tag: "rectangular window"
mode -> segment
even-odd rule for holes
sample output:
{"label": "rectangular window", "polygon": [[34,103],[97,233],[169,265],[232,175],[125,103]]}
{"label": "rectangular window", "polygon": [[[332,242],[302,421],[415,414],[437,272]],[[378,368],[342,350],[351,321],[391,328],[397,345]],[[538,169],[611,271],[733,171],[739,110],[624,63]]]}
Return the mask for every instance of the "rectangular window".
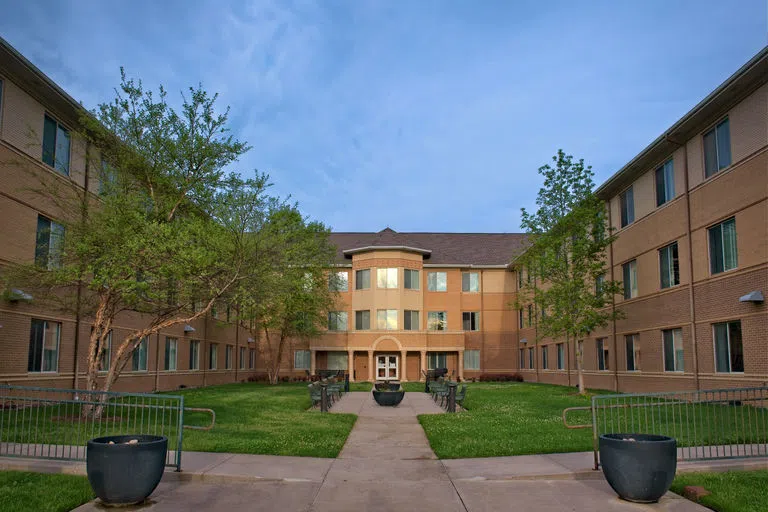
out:
{"label": "rectangular window", "polygon": [[521,266],[517,271],[517,278],[518,276],[517,282],[518,286],[518,290],[521,290],[523,287],[523,269]]}
{"label": "rectangular window", "polygon": [[428,317],[427,330],[447,330],[447,314],[444,310],[439,312],[428,312]]}
{"label": "rectangular window", "polygon": [[345,272],[331,272],[329,275],[329,290],[333,291],[344,292],[348,292],[348,273],[344,271]]}
{"label": "rectangular window", "polygon": [[604,287],[605,279],[605,274],[600,274],[602,275],[598,275],[595,279],[595,295],[599,297],[602,295]]}
{"label": "rectangular window", "polygon": [[370,330],[370,311],[368,310],[355,311],[355,330]]}
{"label": "rectangular window", "polygon": [[716,369],[717,372],[744,372],[744,366],[741,327],[741,321],[733,321],[731,322],[718,323],[713,325],[714,333],[714,342]]}
{"label": "rectangular window", "polygon": [[731,164],[731,156],[730,137],[729,122],[726,118],[714,128],[704,134],[703,140],[704,146],[705,168],[705,176],[709,177],[727,167]]}
{"label": "rectangular window", "polygon": [[60,341],[61,324],[57,322],[52,322],[44,320],[31,319],[31,327],[28,360],[28,372],[57,372],[58,368],[58,357]]}
{"label": "rectangular window", "polygon": [[398,287],[398,268],[377,268],[377,288],[387,288],[392,289]]}
{"label": "rectangular window", "polygon": [[542,350],[542,355],[541,353],[542,361],[542,369],[548,369],[548,347],[543,345]]}
{"label": "rectangular window", "polygon": [[682,336],[682,329],[678,328],[676,329],[662,330],[663,338],[664,362],[664,370],[680,372],[684,371],[683,347]]}
{"label": "rectangular window", "polygon": [[139,343],[134,350],[132,356],[132,371],[136,372],[141,371],[147,371],[148,349],[148,338],[144,337]]}
{"label": "rectangular window", "polygon": [[190,370],[199,370],[199,354],[200,340],[190,340],[189,367]]}
{"label": "rectangular window", "polygon": [[660,206],[673,199],[675,195],[674,178],[673,159],[670,159],[661,166],[655,170],[656,196],[657,206]]}
{"label": "rectangular window", "polygon": [[633,298],[638,296],[637,275],[637,264],[635,259],[622,265],[623,273],[623,278],[624,298],[627,299]]}
{"label": "rectangular window", "polygon": [[44,123],[42,153],[42,161],[52,167],[63,175],[69,175],[70,153],[70,132],[49,116],[45,114]]}
{"label": "rectangular window", "polygon": [[609,370],[609,350],[607,346],[605,338],[601,338],[596,340],[597,366],[599,370],[604,371]]}
{"label": "rectangular window", "polygon": [[328,331],[347,331],[347,312],[339,311],[333,312],[328,312]]}
{"label": "rectangular window", "polygon": [[480,325],[479,321],[480,317],[480,312],[462,312],[462,323],[464,331],[476,331],[480,330]]}
{"label": "rectangular window", "polygon": [[419,277],[419,271],[410,269],[404,269],[404,289],[420,290]]}
{"label": "rectangular window", "polygon": [[443,292],[447,291],[447,272],[428,272],[427,278],[428,284],[428,291],[437,292]]}
{"label": "rectangular window", "polygon": [[225,349],[225,369],[231,369],[233,361],[232,362],[233,351],[233,347],[229,345],[227,345]]}
{"label": "rectangular window", "polygon": [[715,226],[709,228],[710,261],[711,273],[715,274],[736,268],[738,264],[737,249],[737,243],[735,223],[735,218],[731,218]]}
{"label": "rectangular window", "polygon": [[294,369],[309,370],[311,365],[311,354],[309,350],[296,350],[294,353]]}
{"label": "rectangular window", "polygon": [[348,353],[345,351],[332,351],[327,353],[327,370],[348,370]]}
{"label": "rectangular window", "polygon": [[534,305],[530,304],[527,307],[527,327],[531,327],[533,324],[533,306]]}
{"label": "rectangular window", "polygon": [[480,350],[464,350],[464,370],[480,370]]}
{"label": "rectangular window", "polygon": [[528,364],[530,369],[535,369],[534,354],[534,349],[535,348],[532,347],[528,348]]}
{"label": "rectangular window", "polygon": [[[99,371],[104,372],[109,371],[111,359],[112,340],[113,332],[111,329],[107,334],[105,341],[105,346],[102,351],[99,363]],[[97,353],[100,348],[98,345],[98,339],[97,342]]]}
{"label": "rectangular window", "polygon": [[480,286],[479,273],[475,272],[462,272],[462,292],[480,292]]}
{"label": "rectangular window", "polygon": [[411,330],[416,331],[420,330],[420,324],[419,311],[413,310],[404,310],[404,330]]}
{"label": "rectangular window", "polygon": [[245,369],[246,367],[246,348],[244,347],[240,347],[239,352],[239,368],[241,369]]}
{"label": "rectangular window", "polygon": [[115,190],[117,182],[117,175],[114,168],[110,167],[108,161],[102,157],[101,162],[98,191],[99,195],[104,195]]}
{"label": "rectangular window", "polygon": [[524,328],[524,312],[523,308],[519,308],[518,313],[519,330]]}
{"label": "rectangular window", "polygon": [[377,310],[377,330],[397,330],[398,326],[398,310]]}
{"label": "rectangular window", "polygon": [[557,369],[562,371],[565,367],[565,347],[563,343],[557,343]]}
{"label": "rectangular window", "polygon": [[672,287],[680,284],[680,275],[678,251],[678,244],[675,242],[659,250],[660,266],[660,285],[662,289]]}
{"label": "rectangular window", "polygon": [[439,352],[429,352],[428,355],[428,369],[432,370],[435,369],[447,368],[447,354]]}
{"label": "rectangular window", "polygon": [[626,367],[627,371],[640,371],[640,365],[638,336],[637,334],[625,335],[626,359]]}
{"label": "rectangular window", "polygon": [[35,264],[42,268],[52,269],[60,267],[63,249],[65,230],[64,226],[41,215],[38,215],[35,252]]}
{"label": "rectangular window", "polygon": [[633,192],[633,188],[630,187],[620,194],[621,222],[621,226],[622,228],[634,222],[635,218]]}
{"label": "rectangular window", "polygon": [[169,371],[175,371],[177,368],[177,353],[178,341],[176,338],[166,337],[165,350],[165,355],[164,370]]}
{"label": "rectangular window", "polygon": [[209,347],[209,370],[217,370],[218,352],[218,344],[212,343]]}
{"label": "rectangular window", "polygon": [[249,369],[254,369],[255,365],[255,355],[256,353],[254,349],[249,349]]}
{"label": "rectangular window", "polygon": [[525,365],[524,350],[525,349],[521,348],[519,350],[519,368],[521,369],[525,369]]}
{"label": "rectangular window", "polygon": [[355,274],[355,290],[370,289],[370,269],[365,269],[361,270],[357,270]]}

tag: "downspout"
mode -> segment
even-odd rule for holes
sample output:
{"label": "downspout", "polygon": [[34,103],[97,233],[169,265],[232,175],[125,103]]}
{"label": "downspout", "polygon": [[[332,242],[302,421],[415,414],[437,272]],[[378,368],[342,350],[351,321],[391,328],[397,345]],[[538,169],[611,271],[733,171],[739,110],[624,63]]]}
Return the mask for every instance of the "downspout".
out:
{"label": "downspout", "polygon": [[[485,313],[484,308],[484,298],[483,298],[485,290],[484,285],[484,271],[480,268],[480,310],[481,314],[480,319],[481,345],[481,349],[480,368],[479,370],[482,375],[483,370],[485,367],[484,361],[485,355],[485,327],[484,317]],[[464,368],[465,373],[467,368]]]}
{"label": "downspout", "polygon": [[[202,344],[204,352],[203,359],[204,363],[207,361],[208,364],[203,364],[203,387],[207,386],[206,385],[207,367],[210,366],[211,362],[210,344],[207,337],[208,323],[208,319],[207,314],[203,317],[204,325]],[[207,350],[205,349],[207,344]],[[205,358],[207,353],[207,359]]]}
{"label": "downspout", "polygon": [[[619,392],[618,363],[618,354],[616,328],[616,299],[614,294],[611,295],[612,327],[613,349],[615,391]],[[610,280],[614,282],[614,252],[613,254],[614,245],[612,240],[609,246],[609,256],[610,276]],[[608,224],[612,229],[612,217],[610,204],[609,200],[608,205]]]}
{"label": "downspout", "polygon": [[[76,296],[75,328],[74,339],[74,348],[73,389],[77,390],[80,369],[79,358],[79,349],[81,318],[82,296],[82,280],[78,280]],[[90,142],[86,140],[85,161],[85,168],[83,198],[82,207],[81,222],[85,223],[87,217],[88,205],[89,182]]]}
{"label": "downspout", "polygon": [[691,212],[689,185],[687,147],[683,144],[674,140],[667,133],[664,138],[679,148],[683,148],[684,191],[686,206],[686,235],[688,243],[688,277],[689,307],[691,335],[691,339],[694,353],[693,366],[696,390],[700,390],[700,384],[698,366],[698,349],[696,329],[696,316],[694,287],[692,233]]}
{"label": "downspout", "polygon": [[157,344],[156,342],[156,362],[155,373],[154,392],[157,392],[159,389],[159,359],[160,337],[159,331],[156,335]]}

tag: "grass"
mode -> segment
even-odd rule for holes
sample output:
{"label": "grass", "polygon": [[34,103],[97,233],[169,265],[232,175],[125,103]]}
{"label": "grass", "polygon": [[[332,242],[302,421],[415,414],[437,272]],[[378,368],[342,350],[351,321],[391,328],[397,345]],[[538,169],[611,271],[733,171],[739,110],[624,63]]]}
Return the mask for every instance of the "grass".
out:
{"label": "grass", "polygon": [[[592,450],[591,429],[570,430],[563,426],[561,415],[564,408],[590,405],[590,398],[578,395],[573,388],[543,384],[525,383],[470,383],[464,403],[466,410],[458,414],[420,415],[419,420],[429,440],[431,447],[439,458],[483,457],[581,451]],[[569,417],[569,421],[581,423],[589,422],[586,412],[583,417],[576,415]]]}
{"label": "grass", "polygon": [[721,473],[686,473],[677,476],[672,485],[672,490],[681,495],[684,487],[689,485],[702,486],[713,494],[701,498],[699,503],[718,512],[763,512],[768,510],[768,470],[759,470],[755,471],[736,471]]}
{"label": "grass", "polygon": [[[356,420],[356,416],[351,414],[323,414],[316,410],[307,411],[311,404],[306,383],[272,385],[255,383],[243,383],[180,391],[185,396],[185,406],[212,408],[216,413],[216,427],[210,431],[184,430],[184,450],[218,452],[325,457],[336,457],[343,446]],[[208,416],[201,413],[190,413],[185,416],[185,424],[207,425]]]}
{"label": "grass", "polygon": [[43,474],[13,471],[0,471],[0,512],[60,512],[69,511],[94,498],[90,485],[84,476],[57,474]]}

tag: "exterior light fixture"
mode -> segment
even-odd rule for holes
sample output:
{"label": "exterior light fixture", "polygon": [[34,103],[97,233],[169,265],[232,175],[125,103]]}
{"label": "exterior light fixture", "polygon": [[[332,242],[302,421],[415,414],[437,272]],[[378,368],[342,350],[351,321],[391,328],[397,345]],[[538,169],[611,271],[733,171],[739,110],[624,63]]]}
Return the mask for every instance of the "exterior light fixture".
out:
{"label": "exterior light fixture", "polygon": [[190,325],[188,324],[187,323],[184,327],[183,331],[186,333],[192,333],[196,331],[196,329]]}
{"label": "exterior light fixture", "polygon": [[753,291],[749,293],[740,297],[739,300],[741,302],[751,302],[757,304],[764,302],[764,297],[761,291]]}

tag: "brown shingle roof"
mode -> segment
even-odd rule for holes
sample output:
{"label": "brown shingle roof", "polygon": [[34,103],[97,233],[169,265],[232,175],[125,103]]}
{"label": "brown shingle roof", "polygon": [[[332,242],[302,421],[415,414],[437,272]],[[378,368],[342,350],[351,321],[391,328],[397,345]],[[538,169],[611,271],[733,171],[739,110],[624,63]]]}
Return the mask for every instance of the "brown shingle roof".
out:
{"label": "brown shingle roof", "polygon": [[366,247],[394,247],[403,246],[432,252],[424,260],[425,264],[496,265],[506,265],[523,249],[527,235],[520,233],[400,233],[387,228],[379,232],[331,232],[331,241],[338,247],[337,257],[338,263],[351,263],[350,257],[344,255],[344,251]]}

